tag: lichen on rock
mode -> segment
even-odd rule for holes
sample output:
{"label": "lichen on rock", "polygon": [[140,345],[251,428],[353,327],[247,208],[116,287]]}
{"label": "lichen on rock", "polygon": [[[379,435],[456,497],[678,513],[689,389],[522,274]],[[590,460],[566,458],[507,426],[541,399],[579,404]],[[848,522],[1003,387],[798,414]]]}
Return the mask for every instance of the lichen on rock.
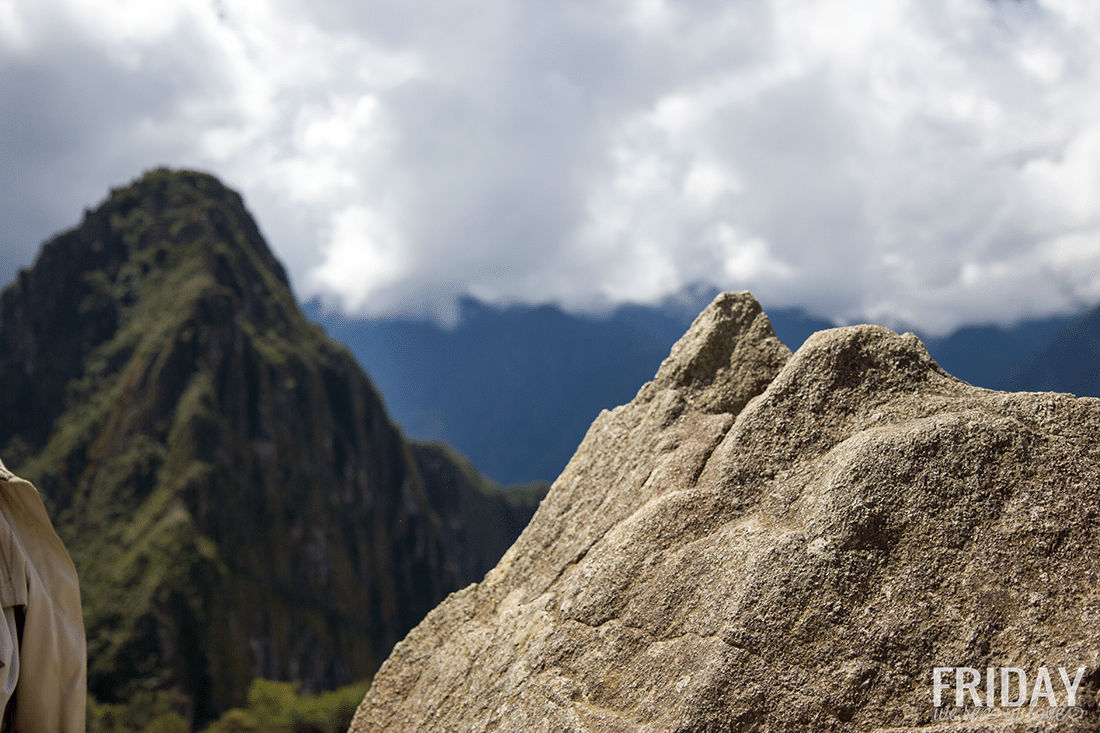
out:
{"label": "lichen on rock", "polygon": [[[1100,400],[1052,394],[1010,394],[974,388],[943,372],[916,337],[869,325],[820,331],[792,356],[777,340],[752,295],[722,294],[702,313],[633,402],[600,415],[525,531],[485,580],[447,598],[392,651],[358,711],[351,731],[688,731],[929,729],[934,730],[1097,729],[1100,665],[1097,514],[1100,509]],[[1056,669],[1083,670],[1071,717],[946,719],[947,708],[932,705],[934,668],[989,668],[1051,669],[1060,706],[1067,704]]]}

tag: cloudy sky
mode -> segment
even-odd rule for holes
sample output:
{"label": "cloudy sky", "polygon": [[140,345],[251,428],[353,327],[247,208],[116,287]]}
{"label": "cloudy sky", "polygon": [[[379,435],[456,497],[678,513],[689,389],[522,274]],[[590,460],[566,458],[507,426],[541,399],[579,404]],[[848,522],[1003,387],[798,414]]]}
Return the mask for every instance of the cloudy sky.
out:
{"label": "cloudy sky", "polygon": [[1091,0],[105,0],[0,0],[0,280],[29,265],[43,239],[78,222],[83,210],[149,168],[161,165],[208,170],[242,193],[302,299],[320,295],[346,312],[370,315],[418,312],[445,316],[462,293],[493,301],[556,302],[573,309],[595,309],[623,301],[655,302],[697,282],[753,291],[767,307],[800,306],[839,321],[901,322],[940,332],[953,326],[1070,311],[1100,302],[1100,5]]}

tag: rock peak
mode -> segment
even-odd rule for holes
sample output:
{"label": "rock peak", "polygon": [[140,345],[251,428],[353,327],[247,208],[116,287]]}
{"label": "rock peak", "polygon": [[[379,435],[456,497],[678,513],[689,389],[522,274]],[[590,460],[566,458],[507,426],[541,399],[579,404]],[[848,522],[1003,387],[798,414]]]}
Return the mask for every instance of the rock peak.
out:
{"label": "rock peak", "polygon": [[656,388],[677,388],[685,390],[699,409],[708,412],[738,413],[751,398],[763,390],[790,356],[790,351],[777,338],[767,317],[754,297],[747,292],[720,294],[695,320],[685,334],[673,347],[669,356],[662,364],[654,380]]}
{"label": "rock peak", "polygon": [[1094,632],[1100,559],[1094,524],[1100,500],[1100,400],[1048,394],[1008,394],[974,388],[942,372],[916,337],[869,325],[818,332],[788,359],[751,295],[723,294],[698,318],[656,375],[631,403],[600,415],[522,535],[483,582],[449,597],[395,648],[357,713],[351,731],[476,730],[635,731],[724,730],[894,731],[938,724],[936,730],[1016,730],[1012,727],[976,727],[934,705],[933,669],[1018,667],[1034,682],[1038,669],[1083,671],[1074,711],[1031,721],[1041,730],[1097,730],[1100,644]]}

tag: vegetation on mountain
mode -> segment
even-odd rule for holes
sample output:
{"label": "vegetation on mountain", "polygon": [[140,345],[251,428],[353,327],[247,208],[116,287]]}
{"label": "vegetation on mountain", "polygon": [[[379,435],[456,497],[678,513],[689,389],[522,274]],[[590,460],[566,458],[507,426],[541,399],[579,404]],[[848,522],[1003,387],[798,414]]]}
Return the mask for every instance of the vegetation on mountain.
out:
{"label": "vegetation on mountain", "polygon": [[[356,709],[369,686],[369,680],[316,694],[304,693],[298,683],[255,679],[250,685],[245,706],[225,711],[220,718],[205,728],[203,733],[345,733]],[[191,730],[187,721],[174,709],[165,697],[151,704],[141,705],[110,705],[89,699],[88,733],[186,733]]]}
{"label": "vegetation on mountain", "polygon": [[[389,421],[377,392],[349,352],[301,315],[283,272],[236,193],[205,173],[157,169],[112,194],[79,225],[45,244],[37,262],[0,295],[0,449],[9,467],[37,484],[80,573],[88,641],[90,691],[99,703],[149,709],[166,705],[190,725],[203,726],[231,707],[244,706],[253,678],[294,680],[311,693],[370,677],[397,640],[448,593],[477,580],[503,553],[537,505],[538,492],[505,496],[488,489],[476,471],[437,448],[409,444]],[[471,516],[454,517],[436,509],[452,500]]]}

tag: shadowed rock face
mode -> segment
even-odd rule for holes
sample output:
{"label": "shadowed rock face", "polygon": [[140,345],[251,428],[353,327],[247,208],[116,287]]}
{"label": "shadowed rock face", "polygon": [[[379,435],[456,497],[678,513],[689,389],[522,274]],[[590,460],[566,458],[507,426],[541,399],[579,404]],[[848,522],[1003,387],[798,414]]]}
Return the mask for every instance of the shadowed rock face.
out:
{"label": "shadowed rock face", "polygon": [[[453,594],[395,647],[357,713],[351,731],[863,731],[930,726],[946,730],[1017,730],[1010,724],[935,724],[933,667],[1021,667],[1034,680],[1040,666],[1049,669],[1059,707],[1067,703],[1057,668],[1085,669],[1075,699],[1084,718],[1043,723],[1044,729],[1097,729],[1096,691],[1100,678],[1099,593],[1100,401],[1052,394],[1013,394],[977,389],[949,376],[932,361],[917,338],[868,325],[816,333],[793,357],[775,338],[766,317],[750,294],[722,294],[701,314],[656,374],[631,403],[601,415],[522,535],[483,582]],[[944,706],[954,705],[954,686],[944,692]]]}

